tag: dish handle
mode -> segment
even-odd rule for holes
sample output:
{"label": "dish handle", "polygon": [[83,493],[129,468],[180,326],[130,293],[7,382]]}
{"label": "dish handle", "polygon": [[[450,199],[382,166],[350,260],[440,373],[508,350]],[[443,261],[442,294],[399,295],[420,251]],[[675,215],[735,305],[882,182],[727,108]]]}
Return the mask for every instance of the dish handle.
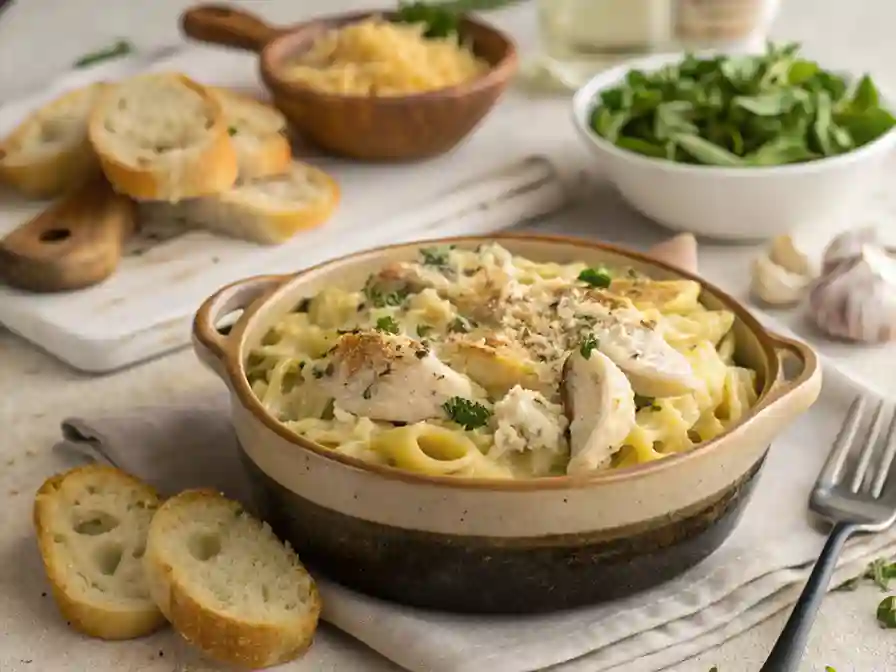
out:
{"label": "dish handle", "polygon": [[237,346],[235,340],[231,340],[230,333],[240,325],[243,318],[241,315],[226,334],[217,326],[222,318],[237,311],[244,311],[257,301],[265,297],[270,292],[279,287],[291,276],[285,275],[261,275],[244,279],[223,287],[203,302],[194,317],[192,338],[194,349],[200,361],[226,382],[228,378],[228,359],[239,356],[234,350]]}
{"label": "dish handle", "polygon": [[260,52],[271,40],[283,33],[284,29],[271,26],[254,14],[227,5],[201,4],[185,11],[180,18],[181,31],[187,36],[197,41],[256,52]]}
{"label": "dish handle", "polygon": [[797,416],[809,409],[819,396],[822,384],[822,370],[818,356],[811,347],[797,340],[774,333],[768,332],[780,363],[779,375],[772,388],[761,402],[753,419],[748,425],[761,421],[761,427],[756,426],[750,431],[760,431],[767,435],[770,440]]}

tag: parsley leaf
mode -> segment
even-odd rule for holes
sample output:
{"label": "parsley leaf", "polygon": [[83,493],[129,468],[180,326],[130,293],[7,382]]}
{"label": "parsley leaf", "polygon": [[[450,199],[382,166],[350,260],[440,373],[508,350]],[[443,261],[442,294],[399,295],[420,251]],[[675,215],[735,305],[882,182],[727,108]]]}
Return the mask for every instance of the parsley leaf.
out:
{"label": "parsley leaf", "polygon": [[586,360],[590,358],[592,351],[599,347],[599,343],[593,334],[587,334],[580,344],[579,350],[582,357]]}
{"label": "parsley leaf", "polygon": [[587,268],[581,271],[578,276],[578,280],[587,284],[592,287],[599,288],[606,288],[610,286],[612,279],[608,270],[604,267],[600,266],[595,268]]}
{"label": "parsley leaf", "polygon": [[652,397],[635,394],[634,397],[634,401],[637,411],[645,408],[649,408],[653,410],[660,410],[660,406],[656,404],[656,400]]}
{"label": "parsley leaf", "polygon": [[399,334],[399,326],[392,316],[385,316],[378,319],[376,323],[376,330],[392,334]]}
{"label": "parsley leaf", "polygon": [[431,325],[423,324],[419,324],[416,328],[416,332],[418,337],[424,337],[434,329]]}
{"label": "parsley leaf", "polygon": [[424,265],[433,266],[445,266],[448,264],[450,251],[455,246],[450,246],[446,247],[437,247],[421,248],[420,253]]}
{"label": "parsley leaf", "polygon": [[469,333],[475,324],[468,320],[462,317],[458,317],[448,325],[448,331],[455,333]]}
{"label": "parsley leaf", "polygon": [[896,596],[889,596],[880,602],[878,606],[876,616],[881,627],[888,629],[896,629]]}
{"label": "parsley leaf", "polygon": [[453,397],[443,404],[443,409],[451,420],[462,426],[467,430],[471,430],[480,427],[485,426],[488,422],[492,414],[490,410],[482,404],[460,397]]}

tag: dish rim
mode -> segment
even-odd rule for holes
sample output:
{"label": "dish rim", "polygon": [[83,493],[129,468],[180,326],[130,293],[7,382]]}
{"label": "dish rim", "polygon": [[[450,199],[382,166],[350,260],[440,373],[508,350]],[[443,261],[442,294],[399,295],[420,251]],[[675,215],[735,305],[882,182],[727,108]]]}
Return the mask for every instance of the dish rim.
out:
{"label": "dish rim", "polygon": [[[877,138],[860,147],[838,155],[804,162],[771,166],[721,166],[702,164],[686,164],[654,157],[650,157],[620,148],[591,129],[589,119],[596,106],[595,97],[601,92],[621,82],[628,73],[634,70],[652,72],[665,65],[678,62],[686,56],[688,52],[672,52],[633,59],[601,72],[592,77],[574,92],[571,103],[573,123],[578,133],[590,144],[605,153],[647,168],[661,169],[675,173],[693,175],[706,175],[713,171],[717,176],[746,177],[778,177],[798,174],[807,175],[861,161],[874,154],[882,153],[896,145],[896,126]],[[895,99],[875,81],[882,100],[887,103]],[[718,55],[714,50],[694,52],[694,56],[703,57]],[[857,76],[851,72],[844,72],[851,83]],[[887,111],[896,116],[892,105],[887,104]]]}
{"label": "dish rim", "polygon": [[265,84],[276,94],[307,98],[312,97],[323,102],[365,102],[388,107],[399,106],[422,102],[440,102],[447,99],[461,99],[482,91],[506,84],[517,70],[519,58],[515,41],[509,34],[493,25],[467,14],[463,15],[460,22],[461,28],[465,26],[490,33],[500,39],[504,45],[504,55],[495,63],[488,63],[488,70],[475,78],[450,87],[397,96],[381,96],[361,94],[343,94],[320,91],[288,81],[278,74],[278,68],[290,52],[295,55],[310,47],[307,43],[303,49],[287,49],[292,41],[308,42],[308,36],[299,37],[319,27],[324,29],[344,26],[377,16],[384,17],[393,17],[398,14],[394,9],[350,11],[321,16],[285,29],[264,46],[259,54],[259,64]]}
{"label": "dish rim", "polygon": [[[229,332],[220,359],[231,395],[235,395],[243,409],[286,442],[346,467],[370,473],[387,479],[459,490],[524,492],[583,488],[640,479],[657,474],[701,458],[725,445],[729,437],[756,418],[760,413],[798,390],[798,386],[791,387],[780,396],[774,396],[782,370],[778,350],[796,342],[773,334],[762,326],[747,308],[727,293],[694,274],[648,256],[616,245],[569,236],[519,233],[501,233],[487,236],[450,236],[380,246],[340,256],[312,266],[295,273],[265,277],[281,279],[278,283],[246,307]],[[247,328],[261,308],[276,297],[301,285],[304,277],[323,271],[330,265],[351,263],[360,257],[375,257],[389,250],[414,249],[429,245],[468,243],[500,242],[509,240],[536,243],[549,246],[560,245],[583,248],[618,255],[644,265],[665,271],[678,278],[698,282],[703,290],[710,291],[756,338],[768,363],[768,378],[756,402],[744,417],[713,439],[702,442],[690,450],[645,463],[582,475],[568,475],[521,479],[477,478],[466,476],[430,475],[369,462],[328,449],[293,432],[266,410],[252,390],[247,378],[242,353]],[[194,323],[194,335],[204,332],[216,332],[209,315],[200,308]],[[805,364],[806,370],[817,371],[817,355],[809,345],[798,344],[802,354],[811,358]],[[228,288],[241,285],[251,278],[246,278],[222,288],[203,303],[203,308]]]}

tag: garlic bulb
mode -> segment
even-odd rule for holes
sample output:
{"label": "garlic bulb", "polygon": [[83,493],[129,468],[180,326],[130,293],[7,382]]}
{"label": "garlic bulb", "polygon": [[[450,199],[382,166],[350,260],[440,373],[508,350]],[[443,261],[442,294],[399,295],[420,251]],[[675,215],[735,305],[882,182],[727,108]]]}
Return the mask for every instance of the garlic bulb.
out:
{"label": "garlic bulb", "polygon": [[796,304],[804,297],[812,280],[813,275],[808,257],[798,250],[789,236],[778,236],[772,242],[768,250],[755,259],[752,266],[752,292],[760,300],[770,305],[783,306]]}
{"label": "garlic bulb", "polygon": [[860,247],[858,255],[841,261],[826,275],[817,282],[810,293],[810,313],[817,326],[829,335],[846,340],[873,343],[896,340],[896,258],[888,253],[883,247],[866,244]]}
{"label": "garlic bulb", "polygon": [[859,256],[863,247],[867,245],[882,247],[876,227],[869,226],[844,232],[833,238],[824,251],[822,265],[822,275],[828,274],[841,262],[853,259]]}

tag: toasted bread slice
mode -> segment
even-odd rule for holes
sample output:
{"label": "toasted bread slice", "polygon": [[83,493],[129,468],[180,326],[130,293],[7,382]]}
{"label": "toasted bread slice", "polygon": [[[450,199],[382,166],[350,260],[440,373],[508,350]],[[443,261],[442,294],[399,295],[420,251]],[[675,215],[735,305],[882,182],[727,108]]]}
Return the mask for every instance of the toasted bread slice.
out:
{"label": "toasted bread slice", "polygon": [[237,155],[239,180],[244,181],[284,173],[291,163],[291,149],[287,135],[287,122],[284,116],[276,109],[250,97],[222,88],[211,88],[212,92],[217,96],[222,106],[229,136]]}
{"label": "toasted bread slice", "polygon": [[77,187],[86,179],[98,171],[98,162],[88,140],[88,118],[94,104],[106,87],[104,83],[97,83],[64,94],[37,110],[23,121],[0,145],[0,177],[23,194],[32,198],[51,198]]}
{"label": "toasted bread slice", "polygon": [[209,656],[222,662],[254,668],[276,665],[297,658],[311,645],[318,621],[321,605],[315,583],[292,550],[280,542],[267,525],[245,513],[240,505],[212,491],[194,490],[185,492],[167,501],[159,510],[150,526],[144,565],[152,596],[173,626],[182,636]]}
{"label": "toasted bread slice", "polygon": [[35,499],[33,515],[40,552],[53,595],[64,618],[76,629],[90,636],[111,640],[130,639],[146,635],[165,625],[165,619],[150,596],[142,563],[149,523],[161,503],[156,491],[131,476],[111,467],[90,464],[50,478],[40,488]]}
{"label": "toasted bread slice", "polygon": [[94,107],[89,120],[89,138],[107,178],[117,191],[138,200],[176,201],[226,191],[236,182],[238,168],[236,152],[230,139],[222,106],[218,98],[204,87],[180,74],[154,73],[133,77],[107,89]]}
{"label": "toasted bread slice", "polygon": [[300,231],[321,225],[330,218],[338,203],[340,192],[338,184],[329,174],[308,164],[293,162],[285,174],[245,182],[224,193],[174,204],[144,204],[139,214],[143,222],[178,221],[192,227],[202,228],[220,234],[262,244],[278,244],[284,242]]}

